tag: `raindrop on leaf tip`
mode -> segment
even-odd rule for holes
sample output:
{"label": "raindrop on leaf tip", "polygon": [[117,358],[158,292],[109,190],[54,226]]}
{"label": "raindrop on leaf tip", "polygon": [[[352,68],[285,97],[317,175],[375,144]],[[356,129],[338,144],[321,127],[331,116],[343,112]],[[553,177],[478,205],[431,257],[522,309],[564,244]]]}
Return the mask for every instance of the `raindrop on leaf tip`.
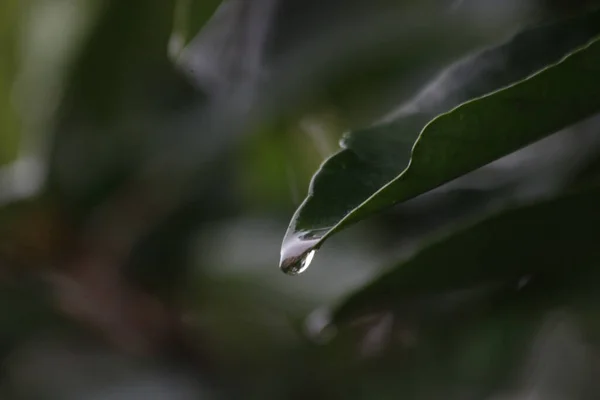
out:
{"label": "raindrop on leaf tip", "polygon": [[314,257],[316,250],[313,249],[297,257],[291,257],[283,259],[280,266],[281,270],[285,273],[289,275],[296,275],[300,274],[306,270],[310,265]]}

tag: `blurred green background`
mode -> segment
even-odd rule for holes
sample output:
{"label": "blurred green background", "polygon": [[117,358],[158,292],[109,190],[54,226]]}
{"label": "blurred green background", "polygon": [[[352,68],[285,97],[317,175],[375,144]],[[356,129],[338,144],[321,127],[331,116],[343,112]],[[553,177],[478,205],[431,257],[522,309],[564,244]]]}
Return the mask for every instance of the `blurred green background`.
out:
{"label": "blurred green background", "polygon": [[[593,399],[598,397],[597,301],[593,288],[572,294],[545,282],[539,284],[556,302],[540,304],[536,287],[517,298],[488,298],[455,312],[452,299],[438,298],[400,310],[384,306],[337,326],[329,325],[331,308],[441,232],[448,231],[465,218],[475,218],[502,207],[546,198],[594,173],[600,148],[598,117],[587,120],[337,235],[319,252],[306,274],[292,278],[278,271],[280,246],[289,220],[305,196],[311,177],[325,158],[336,151],[343,132],[370,124],[406,101],[449,64],[477,50],[500,43],[525,26],[570,15],[595,4],[583,1],[453,0],[402,1],[230,0],[224,2],[188,0],[3,0],[0,17],[0,313],[1,399],[364,399]],[[452,310],[437,318],[439,303]],[[489,254],[502,250],[490,243]]]}

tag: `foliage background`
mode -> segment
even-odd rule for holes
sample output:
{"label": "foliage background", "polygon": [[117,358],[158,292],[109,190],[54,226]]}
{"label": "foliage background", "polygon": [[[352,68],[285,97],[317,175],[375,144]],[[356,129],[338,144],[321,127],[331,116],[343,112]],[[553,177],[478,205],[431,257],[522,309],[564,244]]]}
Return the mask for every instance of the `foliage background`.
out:
{"label": "foliage background", "polygon": [[[199,398],[290,399],[302,398],[593,399],[598,391],[598,301],[595,288],[597,222],[598,117],[589,118],[421,196],[381,212],[328,240],[306,273],[292,278],[278,271],[280,245],[289,222],[323,160],[336,152],[342,133],[363,127],[398,108],[456,59],[505,41],[522,28],[578,14],[595,6],[594,1],[402,1],[230,0],[225,2],[185,0],[4,0],[0,17],[0,297],[1,398],[14,399],[195,399]],[[527,265],[507,282],[493,275],[514,265]],[[451,81],[459,88],[477,72],[476,67]],[[471,279],[478,284],[463,291],[462,281]],[[545,212],[543,206],[553,200],[560,205]],[[555,260],[559,273],[545,274]],[[584,195],[570,195],[572,190],[585,186]]]}

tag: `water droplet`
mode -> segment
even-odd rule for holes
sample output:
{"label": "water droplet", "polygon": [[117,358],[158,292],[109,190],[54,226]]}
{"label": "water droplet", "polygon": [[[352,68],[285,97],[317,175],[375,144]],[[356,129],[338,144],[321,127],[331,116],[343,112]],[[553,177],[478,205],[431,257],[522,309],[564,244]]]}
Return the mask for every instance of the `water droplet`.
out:
{"label": "water droplet", "polygon": [[316,250],[310,250],[310,251],[301,255],[297,257],[287,258],[282,262],[280,267],[285,274],[292,275],[297,275],[305,271],[309,267],[316,252]]}
{"label": "water droplet", "polygon": [[311,263],[316,251],[315,247],[319,240],[317,239],[305,239],[300,235],[295,235],[290,237],[286,237],[282,246],[281,253],[280,269],[285,273],[289,275],[297,275],[305,271]]}

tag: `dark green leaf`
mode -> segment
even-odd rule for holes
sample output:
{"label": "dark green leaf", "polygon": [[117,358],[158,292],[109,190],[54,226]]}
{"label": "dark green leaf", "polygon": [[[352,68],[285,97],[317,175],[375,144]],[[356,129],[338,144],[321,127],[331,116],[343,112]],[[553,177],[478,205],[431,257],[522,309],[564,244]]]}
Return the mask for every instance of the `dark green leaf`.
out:
{"label": "dark green leaf", "polygon": [[600,42],[589,40],[599,32],[600,11],[585,16],[533,29],[516,36],[506,44],[487,50],[452,67],[411,102],[400,109],[392,120],[369,129],[351,133],[342,142],[343,150],[328,159],[314,177],[307,198],[294,215],[282,247],[282,265],[284,269],[294,270],[293,264],[313,249],[318,247],[333,233],[372,214],[425,192],[589,116],[600,110],[600,101],[595,94],[600,86]]}
{"label": "dark green leaf", "polygon": [[[585,392],[597,393],[596,368],[586,355],[597,350],[597,328],[586,322],[586,317],[591,321],[597,317],[599,303],[597,293],[598,273],[591,271],[584,278],[570,279],[555,277],[548,279],[533,279],[524,286],[508,286],[464,302],[456,307],[448,306],[447,298],[420,304],[418,309],[407,303],[405,308],[391,310],[385,314],[389,324],[379,339],[379,353],[370,355],[373,360],[356,368],[344,366],[345,370],[337,373],[345,378],[343,386],[351,393],[368,383],[373,386],[368,392],[387,394],[379,397],[417,399],[428,398],[467,399],[498,398],[517,398],[533,389],[545,393],[561,393],[560,398],[586,399]],[[354,320],[351,325],[339,324],[340,336],[333,343],[347,338],[360,321]],[[377,326],[372,325],[361,341],[364,346]],[[500,397],[509,393],[515,396]]]}
{"label": "dark green leaf", "polygon": [[432,296],[475,287],[490,287],[508,282],[515,285],[522,278],[538,279],[542,277],[557,279],[575,278],[598,263],[600,252],[596,239],[600,231],[600,213],[596,212],[600,197],[600,189],[596,187],[536,204],[506,210],[428,246],[411,259],[397,266],[346,300],[337,310],[335,319],[345,319],[355,315],[359,310],[363,311],[384,306],[404,304]]}

